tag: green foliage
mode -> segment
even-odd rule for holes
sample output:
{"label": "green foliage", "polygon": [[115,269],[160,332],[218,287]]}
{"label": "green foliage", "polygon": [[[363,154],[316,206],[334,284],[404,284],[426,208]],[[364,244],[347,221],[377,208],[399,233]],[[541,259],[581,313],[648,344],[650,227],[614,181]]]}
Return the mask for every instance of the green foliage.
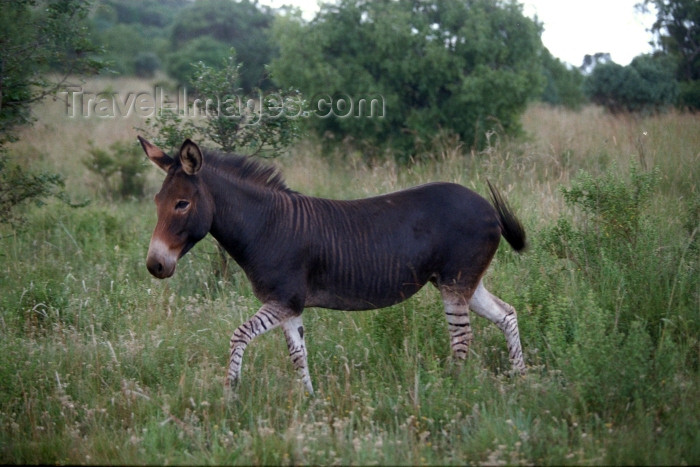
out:
{"label": "green foliage", "polygon": [[657,33],[658,44],[662,50],[677,61],[677,79],[682,82],[697,82],[700,78],[700,4],[694,0],[644,0],[644,6],[651,4],[656,8],[657,19],[651,30]]}
{"label": "green foliage", "polygon": [[96,30],[96,40],[100,42],[105,50],[104,58],[109,64],[109,71],[120,74],[135,74],[135,58],[145,50],[153,49],[153,40],[144,36],[142,30],[139,25],[133,24],[116,24],[110,26],[103,30]]}
{"label": "green foliage", "polygon": [[[183,62],[194,63],[201,60],[213,67],[221,61],[213,58],[223,46],[227,50],[232,47],[237,51],[238,58],[245,66],[240,75],[240,84],[246,94],[258,88],[267,89],[270,84],[265,75],[265,65],[270,62],[274,51],[268,33],[273,17],[269,9],[248,0],[234,2],[227,0],[200,0],[191,4],[179,12],[172,27],[171,40],[171,54],[168,59],[168,69],[173,77],[179,80],[180,84],[188,84],[189,75],[182,65]],[[195,56],[196,50],[206,55],[202,57]],[[207,54],[206,47],[212,48]],[[212,57],[211,61],[203,57]],[[191,42],[197,43],[196,48]],[[222,44],[217,48],[216,43]]]}
{"label": "green foliage", "polygon": [[143,77],[152,77],[154,72],[162,68],[181,85],[191,86],[191,64],[201,61],[214,67],[227,57],[232,46],[238,51],[238,57],[246,66],[241,70],[240,84],[246,94],[258,88],[268,89],[271,83],[266,75],[265,65],[270,62],[275,50],[268,33],[273,17],[270,9],[251,1],[210,0],[193,2],[185,0],[100,0],[91,19],[96,37],[106,49],[105,57],[110,63],[112,70],[124,74],[133,74]]}
{"label": "green foliage", "polygon": [[91,74],[100,70],[103,64],[94,57],[101,50],[92,43],[85,21],[90,5],[86,0],[71,0],[62,2],[46,1],[20,0],[12,2],[4,2],[0,14],[0,28],[3,32],[0,41],[0,82],[2,86],[2,98],[0,102],[0,148],[5,143],[14,139],[14,131],[17,126],[28,124],[31,120],[30,105],[64,89],[68,75]]}
{"label": "green foliage", "polygon": [[154,141],[163,147],[173,150],[178,148],[185,138],[196,138],[199,142],[213,143],[226,152],[242,152],[252,155],[276,155],[300,136],[299,121],[305,103],[297,92],[258,93],[257,98],[242,96],[239,80],[241,65],[237,63],[234,51],[230,50],[229,55],[216,66],[210,66],[201,61],[191,65],[195,99],[188,109],[188,119],[165,108],[156,119],[147,121],[155,134]]}
{"label": "green foliage", "polygon": [[194,139],[197,129],[192,121],[175,112],[168,109],[160,109],[156,118],[147,118],[145,123],[147,127],[138,129],[144,134],[149,136],[153,143],[162,148],[167,152],[175,154],[180,147],[185,139]]}
{"label": "green foliage", "polygon": [[[194,64],[194,86],[200,101],[205,101],[199,108],[203,107],[211,113],[207,117],[207,125],[203,128],[202,135],[222,148],[225,152],[233,152],[240,148],[247,148],[254,154],[268,151],[275,154],[299,137],[297,114],[303,111],[303,103],[298,93],[284,94],[280,93],[263,95],[260,91],[257,101],[243,98],[238,87],[242,66],[236,63],[236,58],[232,49],[230,56],[225,59],[219,68],[210,67],[201,62]],[[211,98],[217,105],[207,108],[207,102]]]}
{"label": "green foliage", "polygon": [[32,202],[38,205],[44,204],[47,198],[56,197],[66,197],[63,193],[64,181],[60,175],[46,172],[32,173],[11,160],[4,152],[0,152],[0,223],[15,227],[21,224],[24,219],[22,211],[26,204]]}
{"label": "green foliage", "polygon": [[[428,305],[427,300],[416,300],[406,304],[393,307],[389,310],[382,310],[375,313],[369,325],[370,334],[376,348],[371,357],[378,362],[385,362],[392,361],[399,369],[407,355],[413,355],[417,354],[426,356],[437,361],[443,361],[450,356],[449,337],[447,331],[445,316],[438,308]],[[440,301],[438,294],[431,294],[428,299],[432,301]]]}
{"label": "green foliage", "polygon": [[99,0],[91,18],[95,38],[105,49],[104,58],[109,61],[111,70],[123,74],[134,74],[141,77],[150,77],[162,67],[160,57],[167,55],[169,43],[168,38],[169,29],[178,11],[189,3],[184,0]]}
{"label": "green foliage", "polygon": [[209,66],[218,66],[232,54],[230,46],[216,39],[209,36],[203,36],[191,40],[179,47],[166,58],[166,67],[169,75],[175,79],[180,83],[189,87],[194,86],[192,68],[195,63],[201,62]]}
{"label": "green foliage", "polygon": [[685,109],[691,109],[695,110],[700,109],[700,79],[697,80],[687,81],[679,83],[678,107]]}
{"label": "green foliage", "polygon": [[160,109],[156,118],[150,118],[146,119],[147,128],[141,128],[138,130],[150,136],[154,144],[173,154],[179,149],[185,139],[194,139],[197,129],[191,120],[187,119],[177,113],[167,109]]}
{"label": "green foliage", "polygon": [[569,68],[557,58],[553,57],[549,51],[545,49],[543,55],[543,65],[546,84],[542,96],[542,101],[554,105],[560,105],[572,109],[579,109],[585,100],[585,96],[583,92],[583,74],[576,68]]}
{"label": "green foliage", "polygon": [[566,202],[570,206],[582,209],[585,214],[589,215],[592,222],[591,228],[594,234],[600,238],[609,238],[613,241],[619,241],[634,242],[640,230],[644,210],[653,194],[660,177],[658,170],[643,173],[637,166],[631,165],[629,182],[621,179],[611,170],[605,173],[602,177],[596,178],[585,172],[581,172],[570,188],[562,188],[562,193]]}
{"label": "green foliage", "polygon": [[121,199],[138,198],[143,197],[145,186],[145,178],[143,174],[150,166],[144,158],[142,149],[135,143],[116,142],[110,146],[108,150],[96,147],[91,143],[89,151],[90,156],[82,161],[84,166],[101,179],[101,188],[109,199],[116,197]]}
{"label": "green foliage", "polygon": [[656,193],[660,177],[658,171],[644,172],[632,166],[628,180],[621,178],[610,171],[598,178],[582,172],[570,188],[562,188],[565,202],[581,214],[576,223],[562,217],[555,225],[544,231],[544,248],[560,258],[566,259],[588,282],[598,298],[597,302],[607,310],[615,310],[615,330],[625,333],[638,319],[656,344],[666,330],[684,335],[688,325],[696,329],[695,306],[691,295],[679,300],[676,289],[691,291],[698,279],[697,257],[686,252],[695,234],[688,231],[688,239],[671,248],[664,245],[663,224],[648,214],[649,202]]}
{"label": "green foliage", "polygon": [[188,0],[100,0],[97,5],[96,11],[94,15],[94,19],[97,25],[103,28],[118,23],[139,25],[139,27],[153,27],[166,28],[172,23],[178,11],[189,3]]}
{"label": "green foliage", "polygon": [[63,178],[56,174],[31,172],[13,161],[5,148],[6,143],[17,140],[16,128],[32,123],[31,105],[65,88],[67,76],[75,74],[90,74],[99,71],[104,65],[94,57],[100,50],[91,41],[85,21],[90,5],[88,1],[74,0],[61,2],[21,0],[13,2],[3,2],[0,14],[0,101],[0,224],[18,225],[24,219],[18,210],[31,201],[41,205],[48,197],[68,198],[63,191]]}
{"label": "green foliage", "polygon": [[605,63],[596,66],[591,74],[585,80],[585,89],[591,101],[605,107],[610,111],[614,113],[625,111],[633,112],[638,111],[659,111],[675,103],[677,92],[677,84],[675,80],[672,65],[667,57],[660,56],[640,55],[633,60],[630,65],[624,67],[613,62]]}
{"label": "green foliage", "polygon": [[[483,147],[489,131],[518,133],[519,117],[529,99],[539,94],[542,83],[540,54],[542,50],[538,26],[522,14],[521,7],[515,3],[478,0],[463,2],[370,2],[346,0],[336,5],[324,5],[315,20],[307,24],[295,16],[279,17],[275,27],[275,37],[280,46],[280,56],[271,65],[279,84],[300,89],[310,100],[310,107],[314,113],[308,121],[319,135],[332,135],[338,140],[351,141],[370,157],[393,151],[400,160],[420,155],[440,128],[456,133],[468,146]],[[367,109],[374,98],[380,103],[374,114]],[[360,109],[362,99],[366,107]]]}
{"label": "green foliage", "polygon": [[134,72],[138,77],[150,78],[154,76],[156,71],[160,69],[161,65],[160,60],[156,54],[152,52],[141,52],[134,57]]}

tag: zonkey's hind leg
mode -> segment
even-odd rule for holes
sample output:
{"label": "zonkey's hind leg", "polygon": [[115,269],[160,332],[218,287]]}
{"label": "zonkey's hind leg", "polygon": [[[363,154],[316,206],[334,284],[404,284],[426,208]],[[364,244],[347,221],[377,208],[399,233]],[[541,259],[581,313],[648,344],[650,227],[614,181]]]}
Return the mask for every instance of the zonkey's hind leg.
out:
{"label": "zonkey's hind leg", "polygon": [[448,329],[450,336],[450,342],[453,354],[458,359],[466,359],[473,338],[473,334],[470,322],[468,302],[464,294],[452,290],[448,287],[441,287],[440,290],[442,297],[444,306],[444,310],[448,324]]}
{"label": "zonkey's hind leg", "polygon": [[275,328],[289,318],[294,316],[293,312],[287,308],[277,303],[265,303],[251,318],[236,329],[233,334],[230,341],[230,354],[226,385],[233,387],[240,381],[241,364],[245,349],[252,339],[259,335]]}
{"label": "zonkey's hind leg", "polygon": [[510,360],[515,371],[521,373],[526,372],[520,340],[516,312],[514,307],[508,304],[492,294],[484,287],[481,281],[469,302],[471,310],[495,323],[503,332],[506,338],[509,355]]}

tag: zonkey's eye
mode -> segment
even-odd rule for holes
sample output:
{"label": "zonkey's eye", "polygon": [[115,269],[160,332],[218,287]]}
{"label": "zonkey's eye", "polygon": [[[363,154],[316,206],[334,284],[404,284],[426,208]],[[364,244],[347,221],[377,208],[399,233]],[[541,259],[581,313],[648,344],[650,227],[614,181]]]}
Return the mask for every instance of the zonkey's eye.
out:
{"label": "zonkey's eye", "polygon": [[183,200],[181,200],[177,202],[175,208],[177,210],[184,210],[188,208],[190,204],[189,201]]}

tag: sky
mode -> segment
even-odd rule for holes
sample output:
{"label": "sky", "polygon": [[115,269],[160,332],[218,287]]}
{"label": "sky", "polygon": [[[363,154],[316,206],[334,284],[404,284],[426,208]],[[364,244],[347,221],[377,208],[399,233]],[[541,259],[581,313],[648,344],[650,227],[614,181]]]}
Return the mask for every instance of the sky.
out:
{"label": "sky", "polygon": [[[649,43],[653,35],[648,31],[656,16],[652,13],[642,14],[635,9],[635,5],[643,0],[519,0],[523,6],[525,15],[531,17],[537,16],[539,22],[544,23],[543,42],[552,55],[573,66],[581,66],[584,55],[600,52],[610,53],[613,61],[626,66],[638,54],[652,52]],[[277,7],[287,4],[300,7],[306,20],[311,20],[318,10],[318,0],[260,0],[261,4]]]}
{"label": "sky", "polygon": [[584,55],[600,52],[609,52],[614,62],[625,66],[638,54],[651,52],[652,48],[649,44],[653,37],[649,30],[655,19],[655,13],[642,14],[635,9],[635,5],[642,0],[521,0],[525,15],[531,17],[537,16],[540,22],[545,24],[542,39],[544,44],[554,56],[567,63],[577,66],[581,65]]}

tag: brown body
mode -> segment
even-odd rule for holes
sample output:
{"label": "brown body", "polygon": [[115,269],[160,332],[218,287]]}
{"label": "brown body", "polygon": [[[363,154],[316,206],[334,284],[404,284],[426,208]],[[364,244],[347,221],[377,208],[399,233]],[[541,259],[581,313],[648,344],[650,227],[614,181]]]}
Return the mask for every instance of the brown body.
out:
{"label": "brown body", "polygon": [[386,307],[409,298],[429,281],[435,284],[443,295],[454,353],[464,359],[471,335],[468,314],[469,305],[478,313],[496,322],[505,331],[514,365],[520,371],[524,370],[514,309],[484,290],[481,281],[503,235],[517,251],[525,247],[524,231],[495,189],[491,188],[495,207],[476,193],[458,184],[434,183],[376,197],[350,201],[331,200],[309,197],[289,190],[273,170],[241,157],[202,152],[189,140],[184,143],[178,158],[171,158],[145,140],[140,140],[150,159],[168,173],[157,199],[158,219],[147,258],[148,270],[158,278],[173,275],[177,259],[210,232],[244,270],[263,306],[254,317],[237,329],[232,338],[228,380],[238,381],[243,350],[252,337],[279,325],[283,327],[292,356],[308,390],[312,391],[306,362],[301,313],[306,306],[346,310],[360,310]]}

